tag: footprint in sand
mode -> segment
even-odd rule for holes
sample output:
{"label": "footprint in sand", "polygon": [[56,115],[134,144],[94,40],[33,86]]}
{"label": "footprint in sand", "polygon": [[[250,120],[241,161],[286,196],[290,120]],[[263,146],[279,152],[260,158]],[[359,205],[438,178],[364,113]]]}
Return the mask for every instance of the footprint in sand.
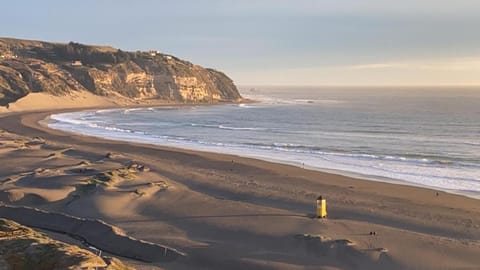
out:
{"label": "footprint in sand", "polygon": [[137,163],[133,161],[131,161],[127,163],[126,166],[127,169],[132,172],[146,172],[150,171],[150,168],[149,168],[144,165]]}
{"label": "footprint in sand", "polygon": [[47,160],[56,158],[60,158],[64,156],[64,153],[73,149],[74,148],[65,148],[67,149],[62,149],[51,153],[46,157],[43,159]]}
{"label": "footprint in sand", "polygon": [[78,166],[90,166],[92,163],[90,161],[86,160],[82,160],[82,161],[78,163]]}
{"label": "footprint in sand", "polygon": [[44,139],[39,137],[36,137],[24,143],[26,147],[33,149],[41,149],[46,143]]}
{"label": "footprint in sand", "polygon": [[109,152],[105,155],[105,158],[109,159],[113,159],[117,158],[122,157],[122,155],[117,153]]}

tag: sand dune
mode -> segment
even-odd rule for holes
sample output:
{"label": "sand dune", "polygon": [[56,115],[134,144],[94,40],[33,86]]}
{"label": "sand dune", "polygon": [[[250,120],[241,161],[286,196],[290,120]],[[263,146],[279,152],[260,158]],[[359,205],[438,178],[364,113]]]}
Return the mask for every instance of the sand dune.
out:
{"label": "sand dune", "polygon": [[54,240],[38,232],[9,220],[4,219],[0,219],[0,266],[4,269],[47,269],[51,270],[74,269],[94,269],[117,270],[128,270],[132,268],[126,266],[120,261],[114,258],[108,257],[100,257],[87,250],[78,247]]}
{"label": "sand dune", "polygon": [[[2,116],[0,120],[0,158],[0,201],[10,206],[1,206],[0,215],[12,215],[16,220],[52,230],[72,233],[115,253],[145,261],[131,260],[131,264],[140,269],[478,269],[480,261],[480,208],[477,200],[431,190],[362,180],[245,158],[105,140],[68,134],[50,130],[37,124],[47,113]],[[329,218],[324,220],[313,219],[315,200],[319,194],[328,198]],[[121,238],[120,230],[132,238]],[[153,244],[148,244],[133,239],[141,239]],[[158,255],[166,250],[167,257]]]}
{"label": "sand dune", "polygon": [[22,111],[45,110],[68,108],[83,108],[99,106],[111,106],[116,104],[106,98],[92,94],[92,93],[84,91],[76,91],[78,92],[73,92],[69,95],[64,95],[56,96],[45,93],[30,93],[24,97],[12,103],[6,108],[0,106],[0,112],[17,112]]}
{"label": "sand dune", "polygon": [[173,249],[148,242],[139,240],[126,236],[122,230],[99,220],[93,220],[78,218],[71,216],[39,210],[34,208],[22,207],[0,206],[0,216],[32,227],[64,233],[80,239],[97,248],[110,253],[124,257],[149,262],[171,261],[185,255]]}

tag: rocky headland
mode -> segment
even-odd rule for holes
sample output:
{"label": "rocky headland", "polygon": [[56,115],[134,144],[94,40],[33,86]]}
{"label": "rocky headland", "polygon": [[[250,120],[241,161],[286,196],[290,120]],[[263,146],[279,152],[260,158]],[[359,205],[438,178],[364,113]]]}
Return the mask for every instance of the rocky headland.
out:
{"label": "rocky headland", "polygon": [[161,101],[173,103],[209,103],[238,101],[242,98],[232,80],[223,73],[214,69],[204,68],[173,56],[156,51],[143,51],[129,52],[106,46],[92,46],[71,42],[66,44],[7,38],[0,38],[0,106],[6,107],[20,99],[32,93],[42,93],[57,97],[68,96],[79,96],[79,92],[99,96],[118,104],[140,103],[144,101]]}

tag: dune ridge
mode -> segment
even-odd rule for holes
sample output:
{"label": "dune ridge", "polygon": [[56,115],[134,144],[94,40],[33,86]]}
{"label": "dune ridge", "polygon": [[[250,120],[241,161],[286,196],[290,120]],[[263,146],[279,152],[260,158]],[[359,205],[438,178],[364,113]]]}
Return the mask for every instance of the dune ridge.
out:
{"label": "dune ridge", "polygon": [[127,266],[117,259],[109,257],[100,257],[90,251],[52,239],[45,235],[36,231],[7,219],[0,218],[0,268],[6,267],[6,269],[26,269],[49,270],[76,269],[93,269],[116,270],[133,270],[133,268]]}
{"label": "dune ridge", "polygon": [[172,261],[185,254],[170,248],[145,241],[140,240],[127,236],[119,228],[101,221],[75,217],[59,213],[53,213],[35,208],[4,205],[0,207],[0,216],[28,226],[62,233],[81,239],[82,241],[106,252],[128,258],[149,262],[159,262]]}

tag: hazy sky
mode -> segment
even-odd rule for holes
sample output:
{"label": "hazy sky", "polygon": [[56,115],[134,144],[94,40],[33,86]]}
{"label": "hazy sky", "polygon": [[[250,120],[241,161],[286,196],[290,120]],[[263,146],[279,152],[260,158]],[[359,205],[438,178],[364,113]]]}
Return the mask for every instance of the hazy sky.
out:
{"label": "hazy sky", "polygon": [[155,49],[175,55],[201,65],[222,70],[232,77],[237,84],[314,85],[410,85],[414,84],[445,85],[459,84],[463,85],[480,84],[480,0],[387,0],[248,0],[238,1],[201,0],[129,1],[123,0],[33,1],[2,1],[0,21],[0,36],[67,42],[72,41],[93,44],[107,44],[127,50],[142,50]]}

